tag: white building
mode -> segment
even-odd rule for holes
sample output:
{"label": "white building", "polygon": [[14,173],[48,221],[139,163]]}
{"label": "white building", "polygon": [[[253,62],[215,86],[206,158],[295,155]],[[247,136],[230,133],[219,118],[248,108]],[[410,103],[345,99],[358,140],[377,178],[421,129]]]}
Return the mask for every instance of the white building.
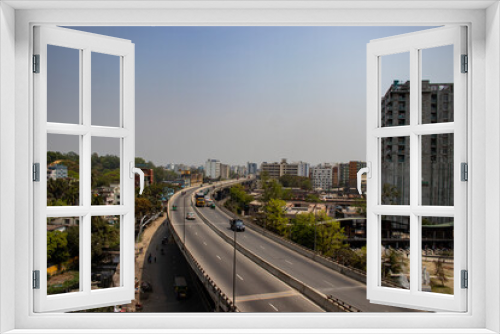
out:
{"label": "white building", "polygon": [[333,174],[333,167],[328,164],[322,164],[312,168],[312,181],[314,189],[320,188],[324,190],[328,190],[332,188]]}
{"label": "white building", "polygon": [[216,179],[220,177],[221,173],[221,164],[219,160],[213,159],[208,159],[205,164],[205,168],[204,170],[205,176],[210,178],[212,179]]}
{"label": "white building", "polygon": [[56,164],[52,166],[48,166],[47,171],[47,179],[50,179],[54,180],[64,178],[68,178],[68,170],[67,166],[60,164]]}
{"label": "white building", "polygon": [[297,165],[297,176],[309,177],[310,169],[310,164],[301,161],[296,163]]}

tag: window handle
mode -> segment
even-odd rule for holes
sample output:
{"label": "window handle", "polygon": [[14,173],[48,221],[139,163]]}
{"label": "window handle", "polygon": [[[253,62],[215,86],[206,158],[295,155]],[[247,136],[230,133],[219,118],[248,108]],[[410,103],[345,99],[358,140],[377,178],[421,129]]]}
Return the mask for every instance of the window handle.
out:
{"label": "window handle", "polygon": [[362,174],[366,173],[368,178],[371,178],[371,163],[369,162],[367,162],[367,167],[361,168],[357,173],[357,189],[359,193],[360,194],[362,195],[361,183],[362,179]]}
{"label": "window handle", "polygon": [[135,174],[139,174],[140,188],[139,194],[143,195],[142,194],[144,189],[144,172],[139,168],[134,167],[134,163],[132,162],[130,162],[130,176],[131,178],[135,178]]}

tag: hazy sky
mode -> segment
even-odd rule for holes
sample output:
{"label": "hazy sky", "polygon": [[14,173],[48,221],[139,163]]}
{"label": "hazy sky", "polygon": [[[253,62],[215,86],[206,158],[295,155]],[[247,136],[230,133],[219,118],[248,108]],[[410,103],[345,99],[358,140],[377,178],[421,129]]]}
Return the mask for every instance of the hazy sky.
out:
{"label": "hazy sky", "polygon": [[[370,40],[425,29],[427,27],[77,27],[72,28],[80,30],[127,39],[135,43],[136,55],[136,155],[161,165],[168,163],[202,164],[209,158],[220,159],[223,163],[236,164],[271,162],[286,158],[290,161],[300,160],[312,163],[365,160],[366,96],[366,45]],[[49,121],[78,122],[78,52],[53,46],[49,53]],[[92,54],[92,111],[93,124],[118,125],[119,66],[118,57]],[[408,80],[408,60],[398,55],[398,60],[383,62],[383,68],[389,73],[383,76],[383,89],[387,89],[393,79]],[[449,82],[451,73],[442,62],[424,67],[434,82]],[[117,153],[103,142],[92,149],[100,154]],[[50,148],[64,151],[70,149],[64,141],[51,143]],[[451,48],[436,52],[437,60],[449,56]]]}

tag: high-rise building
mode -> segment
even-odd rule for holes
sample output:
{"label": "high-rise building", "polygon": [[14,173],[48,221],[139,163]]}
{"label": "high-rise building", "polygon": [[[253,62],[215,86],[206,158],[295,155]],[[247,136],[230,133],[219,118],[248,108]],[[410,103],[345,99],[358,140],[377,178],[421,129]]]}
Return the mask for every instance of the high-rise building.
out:
{"label": "high-rise building", "polygon": [[247,162],[247,175],[256,175],[257,173],[257,163],[255,163]]}
{"label": "high-rise building", "polygon": [[220,167],[220,175],[222,180],[227,179],[229,179],[230,175],[230,166],[226,164],[222,164],[221,162]]}
{"label": "high-rise building", "polygon": [[216,179],[220,177],[221,174],[220,167],[221,164],[219,160],[213,159],[208,159],[205,164],[205,168],[204,170],[205,176],[212,179]]}
{"label": "high-rise building", "polygon": [[[453,176],[453,164],[454,138],[453,134],[421,135],[421,197],[422,205],[437,205],[450,206],[454,204],[453,193],[454,189]],[[394,204],[409,205],[410,189],[410,137],[389,137],[381,139],[382,161],[382,204]],[[442,123],[454,121],[453,92],[453,83],[431,83],[427,80],[423,80],[421,101],[422,107],[421,120],[422,124]],[[395,80],[381,99],[381,118],[383,127],[409,125],[410,112],[409,108],[410,98],[410,82],[401,83]]]}
{"label": "high-rise building", "polygon": [[332,168],[332,185],[335,189],[335,187],[339,187],[339,169],[338,165]]}
{"label": "high-rise building", "polygon": [[338,166],[338,186],[341,187],[345,187],[349,186],[349,164],[347,163],[339,163]]}
{"label": "high-rise building", "polygon": [[332,187],[333,171],[333,167],[328,164],[322,164],[312,168],[312,178],[313,188],[316,189],[320,188],[324,190],[330,190]]}

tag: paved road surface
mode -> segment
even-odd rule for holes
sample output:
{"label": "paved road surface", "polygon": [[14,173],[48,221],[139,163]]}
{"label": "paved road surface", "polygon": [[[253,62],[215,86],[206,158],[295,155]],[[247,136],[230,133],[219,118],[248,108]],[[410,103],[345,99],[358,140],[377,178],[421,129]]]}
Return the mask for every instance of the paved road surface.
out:
{"label": "paved road surface", "polygon": [[[323,310],[304,296],[264,270],[238,252],[237,256],[236,305],[242,312],[323,312]],[[233,269],[233,248],[223,240],[197,217],[194,221],[186,221],[186,246],[208,274],[227,296],[232,299]],[[191,194],[198,189],[189,189],[186,195],[177,195],[169,205],[177,205],[177,211],[171,211],[171,221],[181,240],[184,240],[184,198],[186,202],[186,212],[194,211],[190,203]]]}
{"label": "paved road surface", "polygon": [[[240,232],[237,238],[239,244],[240,244],[255,254],[308,285],[322,292],[327,295],[332,295],[365,312],[408,312],[413,310],[408,309],[374,304],[370,303],[366,298],[366,285],[339,273],[320,264],[294,251],[289,249],[258,233],[248,228],[244,232]],[[203,215],[219,229],[232,237],[233,233],[229,226],[229,216],[223,212],[218,208],[214,210],[207,207],[203,208],[198,208]]]}

